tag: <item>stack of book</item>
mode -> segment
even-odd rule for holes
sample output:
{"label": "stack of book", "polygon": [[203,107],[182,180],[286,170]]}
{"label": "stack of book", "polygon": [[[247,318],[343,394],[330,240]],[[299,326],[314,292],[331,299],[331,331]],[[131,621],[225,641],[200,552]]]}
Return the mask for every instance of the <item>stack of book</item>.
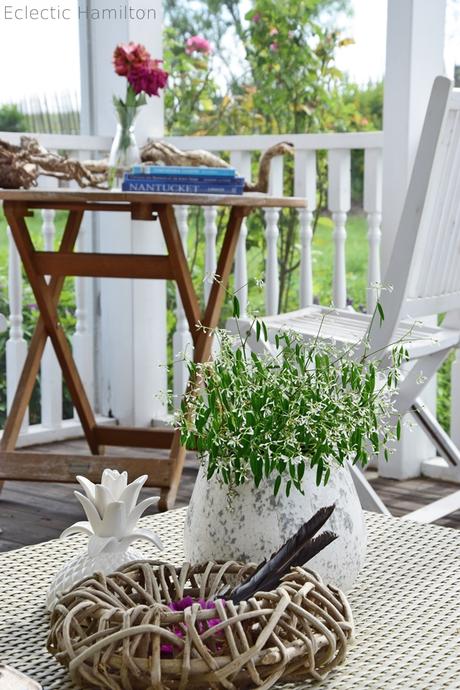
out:
{"label": "stack of book", "polygon": [[125,174],[122,186],[122,191],[187,194],[208,194],[239,195],[243,194],[244,186],[244,178],[238,177],[235,169],[231,168],[158,166],[150,165],[135,165],[130,172]]}

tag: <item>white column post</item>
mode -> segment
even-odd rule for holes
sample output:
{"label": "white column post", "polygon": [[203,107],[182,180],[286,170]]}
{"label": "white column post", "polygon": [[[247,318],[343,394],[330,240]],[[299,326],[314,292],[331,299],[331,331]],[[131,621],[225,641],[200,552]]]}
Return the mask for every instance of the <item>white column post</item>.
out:
{"label": "white column post", "polygon": [[334,244],[333,302],[335,307],[340,308],[346,307],[347,290],[346,285],[346,269],[345,246],[347,234],[346,229],[347,214],[350,209],[351,201],[351,162],[350,151],[346,149],[333,149],[328,152],[328,207],[331,212],[334,226],[333,236]]}
{"label": "white column post", "polygon": [[388,0],[386,58],[384,106],[383,115],[384,139],[383,168],[383,221],[382,266],[384,276],[389,262],[417,146],[434,77],[444,73],[443,52],[444,48],[446,0]]}
{"label": "white column post", "polygon": [[[383,195],[382,272],[383,280],[389,262],[420,134],[433,81],[436,76],[444,73],[443,53],[444,49],[446,0],[388,0],[387,39],[384,110]],[[413,420],[409,418],[413,431],[403,427],[401,440],[389,463],[379,461],[379,473],[383,476],[401,479],[420,475],[422,461],[434,457],[436,451],[422,431],[414,426]],[[432,411],[436,409],[436,382],[432,381],[424,390],[423,400]]]}
{"label": "white column post", "polygon": [[312,252],[311,248],[313,233],[312,227],[316,202],[316,151],[296,151],[295,158],[295,196],[306,197],[307,207],[299,210],[301,255],[300,274],[299,302],[301,308],[313,305],[313,285]]}
{"label": "white column post", "polygon": [[[124,424],[149,425],[153,419],[162,418],[166,413],[167,374],[165,365],[167,360],[166,339],[166,287],[164,281],[104,279],[100,281],[97,299],[98,319],[97,366],[97,406],[102,414],[111,413]],[[136,19],[121,19],[98,22],[91,19],[89,12],[98,8],[99,0],[83,0],[80,4],[81,57],[82,67],[82,132],[110,136],[114,135],[115,123],[112,101],[112,95],[125,96],[127,83],[126,79],[115,75],[112,64],[112,55],[117,43],[133,41],[143,43],[155,58],[162,58],[162,0],[136,0]],[[109,252],[162,254],[165,250],[161,231],[155,222],[132,222],[123,214],[103,214],[96,222],[96,244],[99,251]],[[141,146],[148,136],[162,137],[163,133],[163,97],[149,99],[148,105],[142,108],[136,126],[137,141]]]}
{"label": "white column post", "polygon": [[[60,428],[62,421],[63,410],[62,403],[62,376],[61,369],[50,340],[48,339],[44,351],[41,364],[41,422],[43,426],[52,429]],[[42,227],[42,231],[44,242],[44,247],[46,251],[54,251],[54,242],[56,230],[54,221],[55,215],[55,210],[42,210],[42,216],[43,222]]]}
{"label": "white column post", "polygon": [[374,286],[381,283],[380,255],[382,208],[382,152],[378,149],[365,149],[364,177],[364,210],[367,215],[368,227],[368,242],[369,246],[368,267],[367,308],[368,313],[373,313],[378,299],[378,289]]}
{"label": "white column post", "polygon": [[[247,236],[247,226],[246,219],[243,219],[235,257],[234,278],[234,286],[240,306],[240,313],[243,318],[247,315],[248,297],[248,287],[247,254],[246,246]],[[240,176],[244,177],[247,182],[251,182],[251,152],[247,151],[233,151],[230,158],[231,164],[237,171]]]}
{"label": "white column post", "polygon": [[[73,356],[90,402],[93,406],[95,399],[94,380],[94,362],[92,320],[90,312],[91,306],[88,300],[88,296],[93,296],[93,292],[90,288],[89,281],[92,279],[84,278],[75,278],[75,285],[76,317],[76,324],[75,331],[72,337],[72,342]],[[79,251],[91,251],[90,242],[91,238],[88,234],[89,226],[89,220],[85,218],[80,228],[77,247]]]}
{"label": "white column post", "polygon": [[[173,384],[174,404],[177,409],[180,406],[181,398],[185,391],[188,380],[188,372],[186,359],[192,359],[193,355],[193,342],[188,323],[178,290],[176,288],[176,328],[173,337]],[[176,219],[185,253],[187,254],[188,216],[188,206],[176,206],[175,211]]]}

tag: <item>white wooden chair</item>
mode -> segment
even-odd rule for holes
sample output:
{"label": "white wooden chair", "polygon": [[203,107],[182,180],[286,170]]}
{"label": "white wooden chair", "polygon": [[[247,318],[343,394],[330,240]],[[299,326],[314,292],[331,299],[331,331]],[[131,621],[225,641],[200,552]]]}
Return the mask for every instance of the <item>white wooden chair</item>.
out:
{"label": "white wooden chair", "polygon": [[[348,310],[330,310],[320,307],[312,307],[263,319],[272,335],[278,330],[298,331],[306,340],[316,337],[322,317],[327,313],[321,329],[321,337],[334,339],[345,344],[356,343],[370,329],[370,352],[380,351],[408,332],[415,319],[447,312],[443,327],[415,326],[407,346],[412,364],[401,383],[395,406],[402,415],[410,411],[429,436],[440,454],[460,473],[460,452],[433,416],[418,399],[425,385],[435,374],[452,349],[460,345],[460,330],[450,326],[449,315],[460,309],[460,91],[452,91],[450,80],[439,76],[434,83],[393,251],[384,283],[394,286],[392,292],[383,291],[380,300],[385,316],[383,324],[376,318],[370,327],[371,316]],[[421,522],[433,521],[460,508],[460,490],[405,517]],[[353,467],[354,478],[363,506],[368,509],[389,513],[363,474]],[[423,371],[424,385],[418,382]]]}

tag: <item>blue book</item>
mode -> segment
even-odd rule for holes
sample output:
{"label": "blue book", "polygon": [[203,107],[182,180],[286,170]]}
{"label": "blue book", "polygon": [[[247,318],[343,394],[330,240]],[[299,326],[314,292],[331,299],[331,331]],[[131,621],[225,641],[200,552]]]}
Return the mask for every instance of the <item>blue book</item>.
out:
{"label": "blue book", "polygon": [[236,170],[232,168],[200,167],[182,166],[176,166],[134,165],[130,174],[140,174],[168,176],[168,175],[179,176],[219,177],[232,178],[236,178]]}
{"label": "blue book", "polygon": [[137,182],[151,182],[167,183],[205,184],[225,184],[244,185],[244,178],[238,177],[228,178],[230,177],[208,176],[168,175],[151,175],[126,173],[124,177],[124,181]]}
{"label": "blue book", "polygon": [[178,183],[137,180],[125,180],[122,185],[122,191],[129,191],[159,193],[192,194],[211,194],[234,195],[242,195],[244,190],[243,184],[234,184],[228,183],[216,184],[212,183],[208,184],[204,182],[199,184],[195,183]]}

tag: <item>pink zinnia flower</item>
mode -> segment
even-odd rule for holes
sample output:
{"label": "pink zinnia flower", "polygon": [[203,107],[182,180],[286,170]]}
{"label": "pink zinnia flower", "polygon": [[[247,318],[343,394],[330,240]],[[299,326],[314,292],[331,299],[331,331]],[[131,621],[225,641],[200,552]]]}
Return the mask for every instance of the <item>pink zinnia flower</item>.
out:
{"label": "pink zinnia flower", "polygon": [[159,90],[165,88],[168,80],[168,73],[160,68],[160,61],[151,59],[146,62],[138,65],[134,65],[130,70],[127,76],[129,82],[136,94],[144,93],[149,96],[159,96]]}
{"label": "pink zinnia flower", "polygon": [[273,52],[277,52],[279,47],[277,42],[272,42],[269,47],[270,51]]}
{"label": "pink zinnia flower", "polygon": [[119,44],[114,51],[113,62],[116,73],[121,76],[127,76],[132,68],[142,65],[149,61],[151,58],[150,54],[143,45],[131,42],[127,44]]}
{"label": "pink zinnia flower", "polygon": [[201,53],[208,56],[211,52],[211,45],[209,41],[203,37],[196,35],[187,39],[185,49],[186,53],[190,55],[194,52]]}
{"label": "pink zinnia flower", "polygon": [[255,23],[259,23],[261,21],[262,17],[263,16],[259,13],[257,13],[252,17],[252,21]]}
{"label": "pink zinnia flower", "polygon": [[278,35],[279,32],[277,28],[275,27],[271,29],[269,33],[271,37],[272,36]]}

